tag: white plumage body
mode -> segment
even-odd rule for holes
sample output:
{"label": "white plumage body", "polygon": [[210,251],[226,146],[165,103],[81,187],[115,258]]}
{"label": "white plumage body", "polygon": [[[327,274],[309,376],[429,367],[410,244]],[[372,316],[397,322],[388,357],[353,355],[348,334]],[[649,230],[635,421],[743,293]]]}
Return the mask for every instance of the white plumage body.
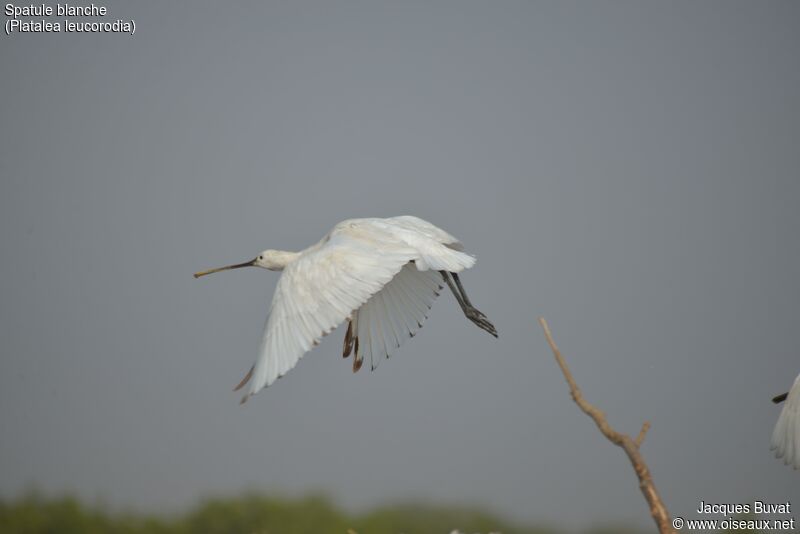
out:
{"label": "white plumage body", "polygon": [[[373,369],[421,327],[434,300],[446,280],[469,319],[493,335],[497,335],[492,324],[459,293],[443,273],[458,273],[473,266],[476,258],[463,252],[463,248],[456,238],[432,224],[413,216],[351,219],[339,223],[319,242],[297,253],[267,250],[250,262],[197,273],[196,277],[225,269],[253,266],[282,271],[274,293],[255,363],[237,388],[247,385],[244,401],[288,372],[323,337],[345,321],[349,321],[345,345],[345,357],[355,347],[354,371],[368,358]],[[457,275],[453,275],[462,292]]]}
{"label": "white plumage body", "polygon": [[771,449],[774,450],[777,458],[783,458],[785,465],[791,465],[796,469],[800,468],[800,375],[797,376],[787,396],[785,402],[774,429],[771,440]]}

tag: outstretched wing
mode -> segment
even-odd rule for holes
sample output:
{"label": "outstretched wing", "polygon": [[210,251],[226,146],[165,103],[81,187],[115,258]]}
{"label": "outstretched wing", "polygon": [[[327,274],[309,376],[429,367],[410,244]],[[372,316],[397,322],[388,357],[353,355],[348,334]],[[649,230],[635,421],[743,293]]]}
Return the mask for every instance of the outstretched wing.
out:
{"label": "outstretched wing", "polygon": [[[373,368],[377,363],[377,356],[384,357],[389,351],[377,351],[378,343],[400,342],[400,331],[392,330],[402,326],[420,326],[438,289],[441,279],[438,270],[457,272],[474,265],[474,258],[447,245],[457,243],[453,237],[440,230],[441,235],[433,235],[435,227],[416,218],[404,217],[398,222],[393,219],[352,219],[338,224],[324,240],[302,252],[285,268],[277,284],[255,364],[236,389],[249,385],[244,401],[292,369],[303,355],[347,318],[365,317],[372,326],[364,333],[369,339]],[[364,315],[354,313],[389,284],[402,269],[396,284],[367,307]],[[412,227],[422,223],[427,226],[423,232]],[[414,264],[406,270],[402,268],[413,260]],[[404,309],[397,308],[399,302],[404,302]],[[409,327],[409,336],[416,330]]]}
{"label": "outstretched wing", "polygon": [[[333,231],[325,242],[306,250],[284,270],[277,284],[262,338],[257,359],[249,374],[250,384],[243,401],[274,381],[294,367],[301,357],[326,334],[333,330],[393,278],[402,267],[416,255],[414,249],[399,243],[389,247],[352,237],[346,232]],[[248,381],[246,376],[240,387]]]}
{"label": "outstretched wing", "polygon": [[[442,287],[443,280],[440,272],[429,270],[420,272],[414,263],[408,263],[380,291],[375,294],[355,313],[349,330],[355,352],[353,366],[354,372],[360,369],[364,359],[368,357],[373,370],[377,367],[381,360],[390,357],[395,350],[421,328],[434,301]],[[345,356],[350,355],[346,342],[345,349]]]}
{"label": "outstretched wing", "polygon": [[791,465],[796,469],[800,468],[800,375],[795,381],[788,395],[773,432],[771,442],[771,449],[774,450],[777,458],[783,458],[785,465]]}

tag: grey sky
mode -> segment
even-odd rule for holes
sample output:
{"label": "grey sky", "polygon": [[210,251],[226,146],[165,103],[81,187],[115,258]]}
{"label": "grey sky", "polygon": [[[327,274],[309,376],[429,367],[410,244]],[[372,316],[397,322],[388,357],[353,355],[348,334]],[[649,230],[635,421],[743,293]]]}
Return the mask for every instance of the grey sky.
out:
{"label": "grey sky", "polygon": [[[692,517],[698,502],[744,503],[757,499],[800,503],[799,475],[770,457],[769,436],[779,411],[768,399],[787,389],[800,369],[800,253],[797,242],[800,156],[800,6],[794,2],[536,2],[108,3],[111,18],[136,19],[136,35],[3,35],[0,45],[0,192],[0,496],[13,496],[32,486],[149,510],[174,510],[202,496],[252,489],[293,493],[322,490],[350,508],[401,498],[484,504],[513,518],[580,525],[601,518],[651,524],[628,462],[574,406],[534,319],[545,314],[580,384],[620,430],[635,433],[645,418],[654,424],[643,450],[671,513]],[[457,235],[480,261],[463,279],[472,299],[500,330],[498,342],[464,319],[450,294],[440,297],[421,333],[374,373],[353,374],[340,357],[342,330],[330,336],[281,381],[241,408],[231,388],[251,365],[277,275],[254,269],[193,280],[193,271],[249,258],[264,248],[303,249],[345,217],[416,214]]]}

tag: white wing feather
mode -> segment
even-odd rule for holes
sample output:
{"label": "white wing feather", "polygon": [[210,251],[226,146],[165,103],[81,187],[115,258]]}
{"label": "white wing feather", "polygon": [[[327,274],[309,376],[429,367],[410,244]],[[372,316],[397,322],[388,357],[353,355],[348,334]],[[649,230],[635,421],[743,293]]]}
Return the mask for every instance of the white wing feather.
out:
{"label": "white wing feather", "polygon": [[434,301],[442,287],[443,280],[438,271],[419,271],[413,263],[407,263],[396,276],[357,310],[354,323],[356,337],[359,341],[355,351],[356,362],[354,369],[360,368],[360,362],[369,357],[372,370],[377,367],[381,360],[387,358],[408,339],[414,336],[422,326]]}
{"label": "white wing feather", "polygon": [[[325,239],[304,251],[284,269],[276,287],[255,364],[240,386],[249,381],[249,386],[243,402],[293,368],[302,356],[322,338],[358,310],[358,333],[362,335],[360,343],[370,347],[373,369],[378,359],[375,355],[384,356],[420,327],[437,292],[441,277],[437,270],[457,272],[472,266],[476,259],[460,251],[458,241],[447,233],[416,217],[405,216],[388,219],[353,219],[337,224]],[[382,291],[402,270],[402,274],[387,291]],[[402,268],[413,260],[415,267]]]}
{"label": "white wing feather", "polygon": [[774,450],[777,458],[783,458],[785,465],[791,465],[796,469],[800,468],[800,374],[795,380],[786,400],[773,432],[771,442],[771,450]]}
{"label": "white wing feather", "polygon": [[392,224],[403,229],[418,233],[444,245],[459,251],[463,250],[463,246],[458,239],[443,230],[424,220],[414,216],[400,216],[387,219]]}

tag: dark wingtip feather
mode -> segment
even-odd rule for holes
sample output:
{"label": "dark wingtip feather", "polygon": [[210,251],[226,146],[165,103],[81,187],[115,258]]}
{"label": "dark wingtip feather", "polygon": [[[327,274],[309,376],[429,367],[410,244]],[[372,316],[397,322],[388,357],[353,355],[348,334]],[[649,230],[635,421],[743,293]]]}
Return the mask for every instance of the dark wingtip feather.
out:
{"label": "dark wingtip feather", "polygon": [[[352,325],[352,321],[348,321],[348,327],[345,335],[343,349],[343,358],[347,358],[351,353],[354,345],[354,341]],[[357,344],[357,338],[356,341]]]}
{"label": "dark wingtip feather", "polygon": [[234,389],[233,391],[237,391],[241,389],[250,379],[252,376],[254,369],[254,365],[253,365],[242,380],[240,382]]}

